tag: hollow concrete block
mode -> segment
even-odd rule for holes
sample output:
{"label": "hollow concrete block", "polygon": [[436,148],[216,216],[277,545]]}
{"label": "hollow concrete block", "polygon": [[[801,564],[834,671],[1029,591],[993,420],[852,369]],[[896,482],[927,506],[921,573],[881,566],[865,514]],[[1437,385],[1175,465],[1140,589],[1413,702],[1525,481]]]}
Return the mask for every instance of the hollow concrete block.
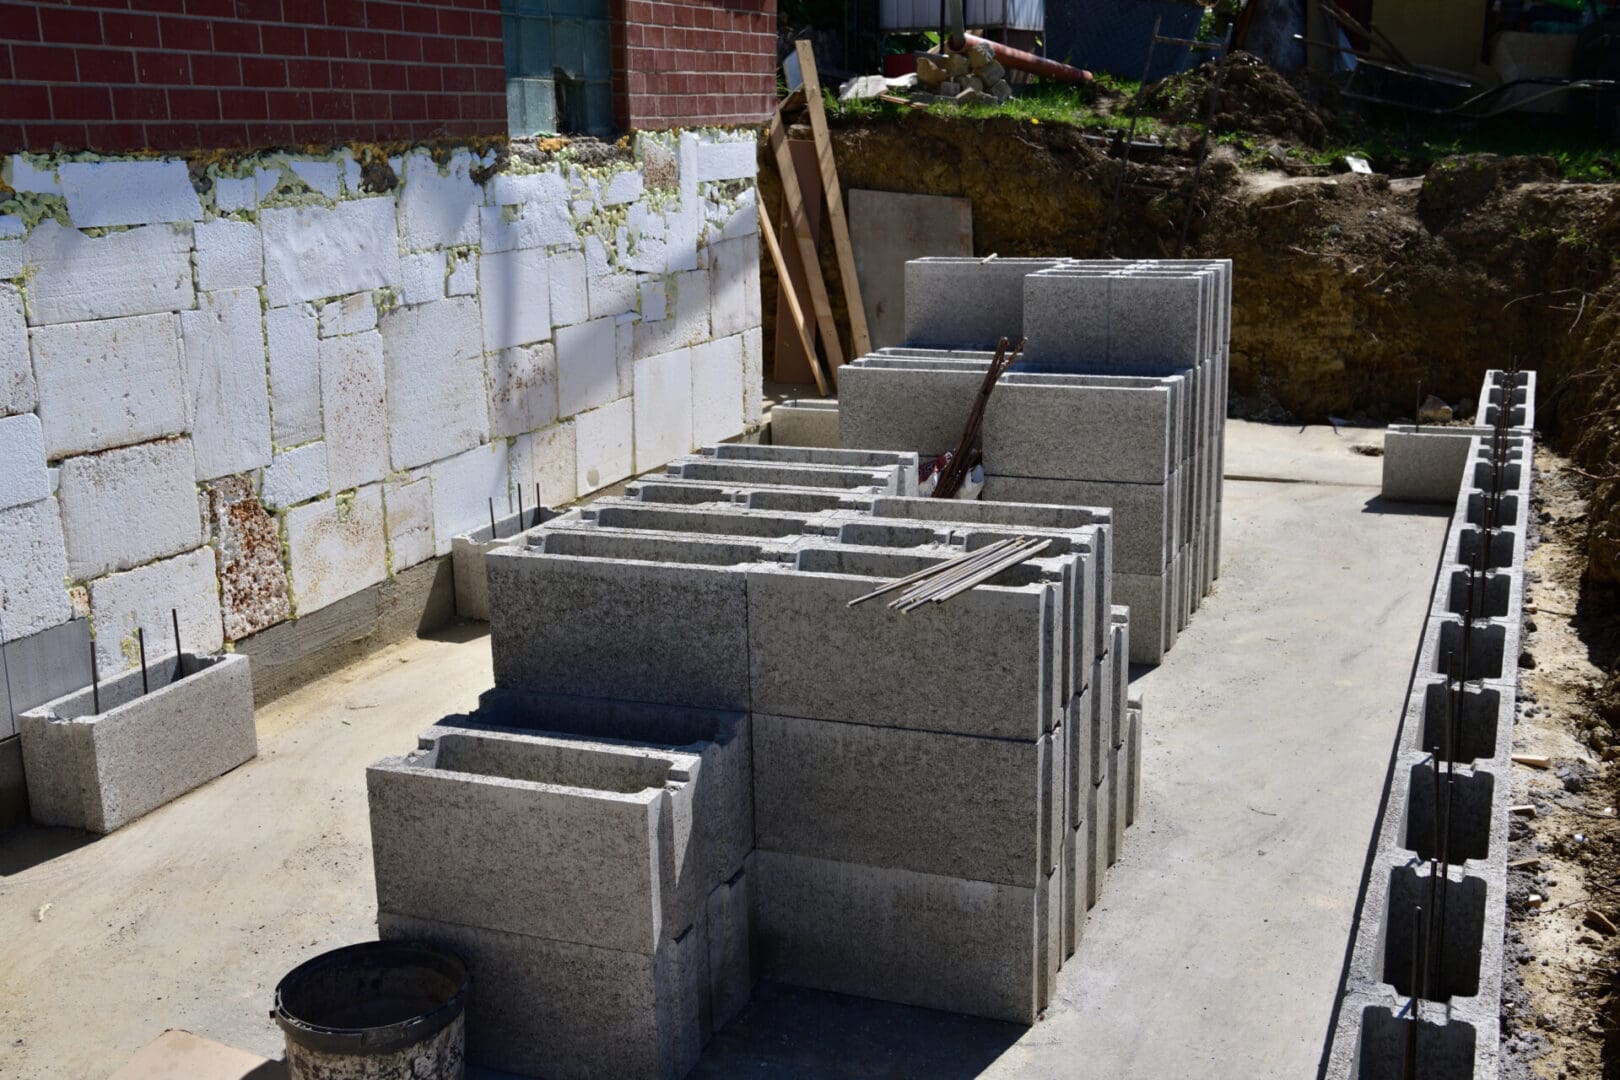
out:
{"label": "hollow concrete block", "polygon": [[770,437],[773,445],[824,447],[839,447],[839,406],[837,400],[795,399],[776,404],[770,411]]}
{"label": "hollow concrete block", "polygon": [[1087,908],[1093,907],[1099,899],[1106,871],[1109,865],[1109,843],[1113,828],[1112,817],[1113,804],[1106,775],[1102,782],[1090,787],[1087,797],[1087,812],[1085,822],[1086,852],[1089,859],[1086,901]]}
{"label": "hollow concrete block", "polygon": [[484,567],[484,554],[496,548],[511,543],[522,533],[555,517],[558,513],[542,506],[526,507],[521,514],[515,513],[498,517],[493,525],[486,525],[451,538],[452,567],[457,617],[488,622],[490,615],[488,583]]}
{"label": "hollow concrete block", "polygon": [[945,346],[994,347],[1001,336],[1015,343],[1025,332],[1025,278],[1030,274],[1062,264],[1060,259],[1006,259],[984,260],[975,258],[929,257],[908,260],[905,269],[905,334],[907,343]]}

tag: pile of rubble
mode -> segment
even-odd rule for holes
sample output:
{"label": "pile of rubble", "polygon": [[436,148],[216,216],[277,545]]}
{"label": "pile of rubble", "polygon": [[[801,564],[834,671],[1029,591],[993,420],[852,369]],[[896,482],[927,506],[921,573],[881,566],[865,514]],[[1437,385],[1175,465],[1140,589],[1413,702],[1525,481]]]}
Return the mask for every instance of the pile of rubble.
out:
{"label": "pile of rubble", "polygon": [[1012,96],[1006,70],[995,59],[989,44],[971,40],[962,52],[946,51],[936,54],[919,55],[917,65],[918,89],[909,95],[914,102],[930,103],[943,100],[953,100],[963,103],[1001,103]]}

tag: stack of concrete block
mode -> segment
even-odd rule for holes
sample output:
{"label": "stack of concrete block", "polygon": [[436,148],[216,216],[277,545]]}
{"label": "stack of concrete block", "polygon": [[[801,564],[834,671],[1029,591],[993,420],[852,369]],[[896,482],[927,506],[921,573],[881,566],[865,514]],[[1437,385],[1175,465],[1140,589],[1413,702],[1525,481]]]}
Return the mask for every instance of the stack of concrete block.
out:
{"label": "stack of concrete block", "polygon": [[[1492,436],[1500,418],[1516,434],[1526,435],[1534,430],[1535,371],[1488,370],[1485,374],[1474,424],[1389,425],[1385,436],[1382,463],[1381,496],[1394,501],[1449,504],[1456,499],[1471,439]],[[1507,403],[1505,415],[1498,411]]]}
{"label": "stack of concrete block", "polygon": [[987,500],[1111,507],[1118,527],[1115,594],[1134,610],[1133,661],[1158,662],[1206,595],[1219,571],[1219,532],[1230,299],[1230,263],[1190,261],[1136,263],[1027,260],[924,259],[907,263],[907,346],[863,356],[841,370],[839,433],[841,445],[940,452],[955,445],[980,387],[997,337],[1028,337],[1025,358],[998,382],[985,414],[980,443],[985,463]]}
{"label": "stack of concrete block", "polygon": [[[1512,748],[1534,444],[1528,427],[1514,427],[1530,411],[1527,399],[1489,435],[1470,438],[1405,713],[1362,904],[1325,1075],[1333,1080],[1404,1075],[1493,1078],[1499,1075],[1499,1021],[1504,939]],[[1497,372],[1487,389],[1512,397],[1516,375]]]}
{"label": "stack of concrete block", "polygon": [[250,662],[244,655],[170,655],[151,658],[144,668],[81,689],[18,715],[31,818],[36,824],[73,827],[104,835],[251,759],[257,753]]}
{"label": "stack of concrete block", "polygon": [[[450,718],[413,758],[379,763],[371,776],[382,932],[444,940],[468,952],[479,987],[468,1013],[472,1059],[547,1075],[603,1064],[602,1049],[574,1031],[615,1026],[616,1015],[586,1008],[547,1056],[538,1049],[558,1008],[581,1009],[565,984],[586,974],[568,969],[544,984],[501,955],[571,944],[620,949],[624,945],[557,936],[559,923],[515,925],[478,895],[454,896],[458,882],[501,880],[500,866],[523,861],[535,904],[578,877],[536,846],[568,820],[554,792],[511,817],[476,802],[474,787],[494,785],[501,799],[529,800],[528,786],[558,787],[559,778],[510,762],[540,740],[552,755],[588,736],[591,751],[665,760],[678,748],[682,778],[697,776],[685,828],[699,842],[673,845],[703,874],[691,894],[731,885],[725,904],[658,909],[670,887],[618,875],[600,889],[648,922],[634,955],[656,974],[667,949],[669,984],[652,998],[709,1000],[665,1028],[639,1025],[641,1059],[614,1062],[614,1075],[665,1075],[685,1069],[692,1045],[736,1010],[751,976],[1031,1024],[1051,999],[1060,964],[1073,952],[1108,866],[1118,858],[1139,775],[1140,713],[1127,707],[1129,613],[1109,604],[1113,528],[1106,510],[918,499],[915,454],[727,445],[670,464],[668,474],[556,517],[486,554],[496,686],[475,718]],[[1049,540],[1038,556],[939,606],[903,615],[878,602],[848,606],[878,584],[1017,534]],[[692,715],[736,717],[740,740],[694,730]],[[678,956],[689,932],[710,958],[705,983]],[[483,732],[476,759],[444,742]],[[741,741],[750,770],[719,765]],[[568,798],[601,791],[570,772]],[[635,722],[575,719],[586,708]],[[644,995],[625,1006],[662,1017]],[[724,794],[705,798],[703,784],[715,776]],[[569,857],[602,857],[595,840]],[[503,1003],[481,1016],[481,994]],[[662,780],[676,802],[675,772]],[[534,819],[522,833],[504,823]]]}
{"label": "stack of concrete block", "polygon": [[776,445],[823,447],[838,447],[838,401],[831,399],[795,399],[779,403],[770,409],[767,417],[771,444]]}

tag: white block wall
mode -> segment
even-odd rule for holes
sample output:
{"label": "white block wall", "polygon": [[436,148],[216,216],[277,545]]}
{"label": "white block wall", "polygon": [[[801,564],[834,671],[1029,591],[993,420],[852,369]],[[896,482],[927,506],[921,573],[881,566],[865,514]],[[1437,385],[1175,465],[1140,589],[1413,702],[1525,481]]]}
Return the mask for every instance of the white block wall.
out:
{"label": "white block wall", "polygon": [[194,176],[184,162],[15,155],[0,161],[0,175],[30,179],[0,190],[0,609],[8,639],[44,631],[89,608],[104,674],[133,664],[136,627],[158,653],[170,650],[172,609],[190,648],[211,648],[333,603],[449,549],[451,538],[517,506],[567,502],[758,423],[761,393],[759,264],[751,133],[697,131],[639,135],[634,162],[588,168],[562,159],[540,166],[457,153],[438,161],[424,151],[389,159],[395,182],[385,193],[362,190],[360,166],[343,150],[324,157],[265,154]]}

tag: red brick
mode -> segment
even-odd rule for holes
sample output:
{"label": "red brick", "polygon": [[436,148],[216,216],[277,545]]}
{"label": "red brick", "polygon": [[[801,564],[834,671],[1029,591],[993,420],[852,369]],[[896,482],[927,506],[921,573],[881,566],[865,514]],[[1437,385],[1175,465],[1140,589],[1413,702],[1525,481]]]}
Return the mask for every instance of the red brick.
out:
{"label": "red brick", "polygon": [[470,35],[471,29],[471,21],[469,13],[440,8],[438,12],[438,32],[443,35],[460,36]]}
{"label": "red brick", "polygon": [[492,66],[485,66],[475,70],[476,79],[474,89],[482,94],[491,96],[492,101],[504,98],[505,84],[505,73],[500,67]]}
{"label": "red brick", "polygon": [[87,144],[86,129],[85,124],[59,123],[30,123],[27,127],[26,145],[31,149],[42,150],[57,148],[72,150],[84,148]]}
{"label": "red brick", "polygon": [[136,77],[139,82],[150,85],[185,85],[191,82],[189,58],[183,54],[164,52],[144,52],[136,55]]}
{"label": "red brick", "polygon": [[12,64],[15,78],[22,81],[57,82],[76,80],[76,51],[66,47],[23,45],[11,45]]}
{"label": "red brick", "polygon": [[214,48],[210,21],[174,16],[159,17],[161,47],[167,50],[174,50],[206,52]]}
{"label": "red brick", "polygon": [[382,32],[358,30],[351,30],[346,35],[347,43],[346,56],[354,59],[381,60],[386,58],[386,36]]}
{"label": "red brick", "polygon": [[293,142],[293,129],[290,123],[251,123],[246,126],[246,140],[248,145],[261,146],[284,146]]}
{"label": "red brick", "polygon": [[320,59],[287,59],[287,85],[292,88],[305,89],[325,89],[331,85],[331,74],[329,61]]}
{"label": "red brick", "polygon": [[421,94],[400,94],[393,97],[392,105],[392,115],[397,120],[415,120],[425,118],[427,114],[426,96]]}
{"label": "red brick", "polygon": [[[155,47],[160,44],[159,23],[158,17],[148,14],[138,14],[107,11],[102,15],[104,40],[108,45],[119,46]],[[6,16],[0,11],[0,24],[4,23]],[[12,33],[9,25],[6,33]]]}
{"label": "red brick", "polygon": [[422,58],[424,63],[450,63],[454,61],[454,44],[452,39],[441,37],[425,37],[421,39],[422,45]]}
{"label": "red brick", "polygon": [[220,95],[222,116],[234,120],[242,121],[263,120],[269,117],[265,90],[221,90]]}
{"label": "red brick", "polygon": [[167,92],[161,88],[126,87],[113,90],[114,115],[120,120],[137,121],[166,119],[168,115]]}
{"label": "red brick", "polygon": [[362,27],[366,25],[365,4],[362,0],[336,0],[327,6],[327,24],[333,27]]}
{"label": "red brick", "polygon": [[92,86],[57,84],[51,87],[52,115],[56,120],[81,120],[90,119],[103,120],[113,118],[110,89],[103,86]]}
{"label": "red brick", "polygon": [[198,121],[217,120],[221,118],[219,92],[216,90],[175,88],[168,91],[169,113],[171,118],[177,121]]}
{"label": "red brick", "polygon": [[113,84],[129,84],[135,82],[135,66],[133,53],[122,50],[92,50],[82,49],[78,51],[77,64],[85,80]]}
{"label": "red brick", "polygon": [[267,94],[269,117],[273,120],[295,121],[307,118],[310,114],[310,93],[306,91],[291,90],[287,91],[272,91]]}
{"label": "red brick", "polygon": [[354,94],[354,114],[357,120],[387,120],[391,114],[390,101],[392,95],[385,93],[369,93],[362,92]]}
{"label": "red brick", "polygon": [[201,123],[196,126],[201,145],[213,148],[225,148],[244,147],[252,145],[248,137],[246,125],[235,121],[225,121],[213,123]]}
{"label": "red brick", "polygon": [[437,92],[444,89],[443,71],[437,66],[414,66],[406,71],[409,90],[420,92]]}
{"label": "red brick", "polygon": [[472,91],[475,86],[474,69],[460,65],[455,65],[442,68],[444,90],[460,93],[466,93]]}
{"label": "red brick", "polygon": [[[327,21],[324,0],[283,0],[284,20],[289,23],[317,26],[325,25]],[[340,3],[346,3],[350,0],[335,0]]]}
{"label": "red brick", "polygon": [[201,146],[202,142],[198,125],[193,122],[173,122],[162,124],[155,123],[146,125],[146,134],[150,145],[155,148],[168,149],[187,149]]}
{"label": "red brick", "polygon": [[41,39],[54,43],[101,44],[103,40],[100,13],[96,11],[59,7],[43,7],[38,10]]}
{"label": "red brick", "polygon": [[95,149],[104,152],[125,152],[144,148],[147,144],[144,125],[136,124],[103,124],[90,126],[88,133],[88,144]]}
{"label": "red brick", "polygon": [[261,50],[264,55],[275,56],[301,57],[307,54],[305,30],[302,26],[266,25],[261,28]]}
{"label": "red brick", "polygon": [[463,65],[483,66],[488,62],[487,55],[486,42],[473,38],[458,38],[454,43],[456,62]]}
{"label": "red brick", "polygon": [[223,20],[213,22],[214,49],[218,51],[255,55],[261,51],[261,45],[258,26],[254,24]]}
{"label": "red brick", "polygon": [[311,56],[336,57],[349,57],[347,36],[344,30],[322,27],[309,27],[305,33],[307,54]]}
{"label": "red brick", "polygon": [[20,122],[12,123],[0,122],[0,152],[25,149],[29,148],[25,125]]}
{"label": "red brick", "polygon": [[399,5],[381,0],[367,0],[365,7],[365,24],[368,28],[380,30],[400,30],[403,25],[403,14]]}
{"label": "red brick", "polygon": [[409,67],[403,64],[390,62],[378,62],[370,64],[370,84],[373,89],[393,91],[407,89]]}
{"label": "red brick", "polygon": [[208,54],[191,57],[192,84],[198,86],[224,86],[229,87],[240,86],[242,81],[241,61],[238,57],[226,55]]}
{"label": "red brick", "polygon": [[214,19],[233,19],[236,15],[234,0],[184,0],[184,9],[187,14],[203,18]]}
{"label": "red brick", "polygon": [[331,84],[334,88],[352,90],[370,89],[370,70],[372,65],[362,61],[354,60],[352,61],[333,61],[331,65]]}
{"label": "red brick", "polygon": [[241,60],[243,85],[250,87],[284,87],[288,85],[286,60],[255,57],[245,57]]}
{"label": "red brick", "polygon": [[312,94],[311,114],[314,118],[324,120],[352,119],[354,112],[352,95],[346,91],[323,91]]}
{"label": "red brick", "polygon": [[[50,114],[49,87],[41,85],[18,85],[7,88],[6,112],[9,117],[19,119],[35,117],[48,118]],[[0,143],[0,152],[6,148]]]}
{"label": "red brick", "polygon": [[39,28],[38,9],[32,6],[14,3],[0,3],[0,26],[5,27],[5,38],[14,41],[40,41],[41,37]]}
{"label": "red brick", "polygon": [[500,15],[498,11],[473,12],[470,17],[470,34],[476,37],[491,41],[500,38],[502,30]]}
{"label": "red brick", "polygon": [[459,119],[459,99],[453,95],[429,95],[427,99],[427,108],[428,118],[436,120]]}
{"label": "red brick", "polygon": [[385,46],[386,56],[389,61],[401,61],[416,62],[421,60],[421,39],[415,35],[390,33],[385,35]]}
{"label": "red brick", "polygon": [[233,0],[236,19],[258,22],[279,23],[284,20],[282,0]]}
{"label": "red brick", "polygon": [[403,29],[408,32],[418,34],[438,34],[437,14],[433,8],[425,5],[409,6],[402,9],[403,21]]}

